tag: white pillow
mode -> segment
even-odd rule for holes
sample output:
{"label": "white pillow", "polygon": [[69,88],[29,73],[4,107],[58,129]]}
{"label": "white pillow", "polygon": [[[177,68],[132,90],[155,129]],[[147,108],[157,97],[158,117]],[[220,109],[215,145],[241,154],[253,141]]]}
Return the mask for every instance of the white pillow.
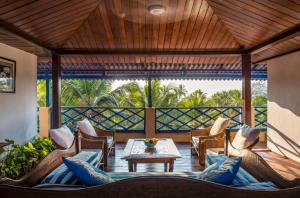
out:
{"label": "white pillow", "polygon": [[244,149],[248,147],[254,143],[258,137],[260,132],[260,130],[256,128],[253,128],[247,125],[243,125],[239,130],[236,135],[232,143],[233,146],[238,149]]}
{"label": "white pillow", "polygon": [[86,134],[92,136],[97,136],[97,135],[94,128],[91,123],[90,123],[88,119],[84,118],[86,119],[81,120],[83,121],[78,121],[77,124],[77,126],[80,130],[81,131]]}
{"label": "white pillow", "polygon": [[65,149],[70,148],[74,140],[74,136],[70,129],[65,125],[64,124],[61,128],[55,129],[51,129],[49,130],[49,134],[53,141],[60,146]]}

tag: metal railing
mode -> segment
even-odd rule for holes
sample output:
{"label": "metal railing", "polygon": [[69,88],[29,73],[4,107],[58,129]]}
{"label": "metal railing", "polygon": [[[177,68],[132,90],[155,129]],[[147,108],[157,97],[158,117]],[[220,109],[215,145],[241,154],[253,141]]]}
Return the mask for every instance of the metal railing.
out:
{"label": "metal railing", "polygon": [[119,132],[145,132],[145,108],[117,108],[95,107],[62,107],[61,111],[62,113],[62,123],[65,124],[74,130],[76,126],[76,121],[84,118],[88,118],[93,125],[101,128],[107,130]]}
{"label": "metal railing", "polygon": [[[231,119],[230,129],[234,131],[239,129],[242,124],[242,107],[199,107],[195,108],[155,108],[155,122],[147,124],[155,127],[155,131],[158,133],[164,133],[185,132],[212,125],[215,120],[220,116]],[[99,107],[62,107],[62,123],[65,124],[74,130],[75,128],[76,121],[85,118],[87,118],[96,126],[106,130],[112,130],[118,132],[140,132],[145,133],[145,128],[147,120],[146,119],[146,108],[121,108]],[[253,107],[254,114],[253,118],[253,122],[257,128],[259,128],[264,132],[267,128],[267,107]]]}
{"label": "metal railing", "polygon": [[254,109],[254,116],[255,126],[256,128],[260,128],[262,131],[266,131],[267,129],[267,107],[253,107]]}
{"label": "metal railing", "polygon": [[220,116],[231,119],[231,123],[230,127],[232,130],[237,129],[242,125],[241,120],[242,111],[241,107],[199,107],[195,108],[156,108],[156,132],[160,133],[163,132],[186,132],[197,129],[202,127],[206,127],[212,125],[215,120]]}

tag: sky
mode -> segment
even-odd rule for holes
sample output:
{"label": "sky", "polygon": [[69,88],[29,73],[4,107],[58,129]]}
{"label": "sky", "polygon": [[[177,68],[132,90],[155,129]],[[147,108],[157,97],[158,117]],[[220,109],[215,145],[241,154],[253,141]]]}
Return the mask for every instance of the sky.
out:
{"label": "sky", "polygon": [[[192,93],[196,90],[200,89],[209,96],[210,96],[219,91],[224,91],[233,89],[237,89],[241,90],[242,86],[242,81],[240,80],[220,80],[216,81],[214,80],[162,80],[161,82],[163,85],[174,84],[176,85],[183,84],[187,90],[188,94]],[[125,84],[131,81],[127,80],[115,80],[112,85],[113,90],[114,89],[121,85]],[[137,81],[141,86],[145,85],[146,81],[139,80]]]}

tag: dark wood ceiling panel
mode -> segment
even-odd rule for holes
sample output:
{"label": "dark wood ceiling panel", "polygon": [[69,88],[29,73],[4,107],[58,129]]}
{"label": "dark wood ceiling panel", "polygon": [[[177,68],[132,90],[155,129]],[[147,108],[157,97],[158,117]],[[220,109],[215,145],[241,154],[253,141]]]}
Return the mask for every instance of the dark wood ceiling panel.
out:
{"label": "dark wood ceiling panel", "polygon": [[[124,67],[130,65],[130,69],[136,65],[145,65],[144,69],[148,69],[149,65],[152,67],[157,67],[157,65],[163,65],[163,69],[174,69],[175,66],[178,70],[178,67],[196,69],[201,69],[203,64],[208,64],[207,69],[214,68],[221,65],[240,64],[240,56],[223,57],[217,56],[199,56],[195,57],[191,56],[190,57],[180,56],[127,56],[121,55],[123,56],[117,56],[113,55],[111,56],[89,55],[83,56],[85,55],[79,55],[77,56],[62,56],[62,64],[69,65],[80,65],[84,64],[85,66],[98,64],[102,64],[109,65],[117,67],[122,67],[124,70]],[[46,64],[51,63],[51,57],[39,57],[39,63]]]}
{"label": "dark wood ceiling panel", "polygon": [[23,39],[21,39],[17,37],[7,33],[8,32],[4,31],[0,28],[0,43],[2,43],[19,49],[30,53],[32,54],[41,55],[50,55],[48,51],[47,51],[43,48],[31,42],[29,42]]}
{"label": "dark wood ceiling panel", "polygon": [[153,4],[153,1],[121,0],[122,1],[112,0],[102,0],[98,7],[72,36],[68,40],[63,47],[64,49],[76,48],[80,49],[85,48],[91,48],[95,49],[101,47],[105,49],[133,49],[148,50],[155,49],[168,50],[172,49],[185,50],[190,50],[220,48],[239,48],[240,46],[229,32],[223,23],[209,6],[205,0],[170,0],[160,1],[162,5],[166,7],[166,13],[159,16],[151,15],[148,10],[148,7]]}
{"label": "dark wood ceiling panel", "polygon": [[77,0],[48,0],[30,1],[23,0],[19,1],[5,1],[5,3],[0,4],[0,19],[14,26],[18,29],[39,40],[39,41],[52,48],[57,48],[64,43],[69,36],[77,29],[88,16],[92,10],[96,8],[99,2],[98,0],[87,0],[83,1]]}
{"label": "dark wood ceiling panel", "polygon": [[232,34],[244,47],[248,47],[253,46],[275,35],[300,23],[300,9],[299,4],[292,1],[282,0],[225,0],[207,0],[208,3],[228,28]]}
{"label": "dark wood ceiling panel", "polygon": [[291,39],[287,40],[286,40],[275,45],[267,49],[253,55],[252,54],[253,59],[252,57],[253,62],[260,62],[263,60],[283,54],[293,51],[298,50],[300,50],[300,36],[298,36]]}
{"label": "dark wood ceiling panel", "polygon": [[[7,44],[37,55],[46,54],[42,47],[51,48],[47,54],[52,50],[60,49],[100,51],[110,50],[115,51],[193,51],[209,49],[223,49],[228,50],[249,48],[268,40],[274,36],[300,24],[300,2],[295,0],[155,0],[15,0],[2,0],[0,4],[0,23],[4,24],[0,33],[0,42]],[[138,65],[147,65],[147,68],[154,68],[159,64],[164,64],[166,69],[173,69],[180,65],[190,69],[200,68],[207,69],[235,69],[239,67],[240,58],[235,56],[154,56],[119,56],[64,56],[63,62],[73,64],[107,64],[115,68],[129,68]],[[295,50],[300,48],[300,36],[268,46],[265,50],[259,49],[257,53],[252,56],[252,60],[259,61]],[[155,4],[159,4],[166,8],[165,13],[157,16],[150,14],[148,7]],[[6,32],[12,30],[16,30],[14,35]]]}

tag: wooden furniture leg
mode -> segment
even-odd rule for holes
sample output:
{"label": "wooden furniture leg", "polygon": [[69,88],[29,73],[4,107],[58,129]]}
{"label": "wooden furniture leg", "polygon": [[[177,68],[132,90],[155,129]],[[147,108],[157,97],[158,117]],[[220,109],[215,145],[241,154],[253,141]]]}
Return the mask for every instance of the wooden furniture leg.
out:
{"label": "wooden furniture leg", "polygon": [[167,172],[168,170],[168,163],[166,161],[164,164],[164,171]]}
{"label": "wooden furniture leg", "polygon": [[169,172],[173,172],[174,166],[174,160],[171,160],[169,163]]}
{"label": "wooden furniture leg", "polygon": [[137,163],[135,161],[133,164],[133,172],[137,172]]}
{"label": "wooden furniture leg", "polygon": [[131,160],[128,160],[128,168],[129,172],[133,172],[133,164]]}

